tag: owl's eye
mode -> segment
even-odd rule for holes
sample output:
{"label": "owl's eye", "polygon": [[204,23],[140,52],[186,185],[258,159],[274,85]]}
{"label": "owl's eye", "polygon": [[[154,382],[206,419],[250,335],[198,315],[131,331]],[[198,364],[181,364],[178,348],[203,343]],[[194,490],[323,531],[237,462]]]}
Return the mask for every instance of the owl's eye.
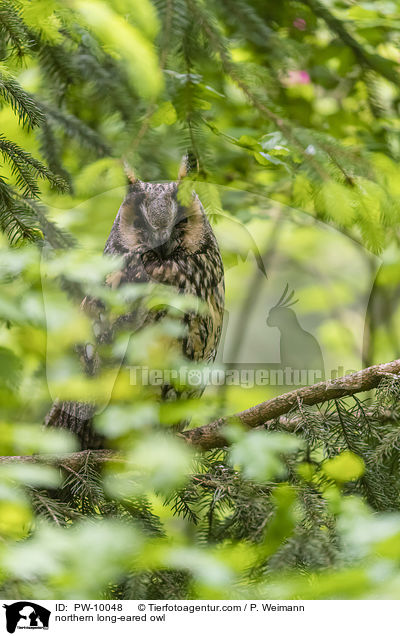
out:
{"label": "owl's eye", "polygon": [[133,224],[136,229],[142,229],[140,230],[148,229],[148,225],[147,212],[145,207],[143,203],[141,201],[139,205],[139,206],[136,207],[136,212],[133,219]]}
{"label": "owl's eye", "polygon": [[187,213],[187,208],[179,204],[178,205],[176,217],[176,222],[175,227],[181,229],[185,228],[187,224],[188,220]]}
{"label": "owl's eye", "polygon": [[140,230],[146,229],[147,225],[145,219],[142,215],[143,214],[136,214],[133,219],[133,225],[135,229],[142,229]]}

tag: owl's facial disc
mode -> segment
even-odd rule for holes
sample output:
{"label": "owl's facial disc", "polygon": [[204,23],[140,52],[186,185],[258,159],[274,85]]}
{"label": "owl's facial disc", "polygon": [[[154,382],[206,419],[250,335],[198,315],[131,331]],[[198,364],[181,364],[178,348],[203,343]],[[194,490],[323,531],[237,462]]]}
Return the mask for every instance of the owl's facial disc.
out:
{"label": "owl's facial disc", "polygon": [[119,232],[122,245],[128,250],[138,250],[142,253],[153,252],[161,261],[171,257],[172,253],[179,249],[196,252],[203,243],[206,232],[205,216],[198,198],[194,194],[189,202],[181,203],[178,194],[177,184],[146,184],[139,182],[133,186],[121,206],[119,214]]}
{"label": "owl's facial disc", "polygon": [[176,241],[173,237],[173,232],[177,221],[178,209],[178,203],[172,198],[157,200],[141,204],[141,211],[146,223],[146,236],[148,245],[151,250],[157,253],[159,257],[164,258],[170,255],[176,246]]}

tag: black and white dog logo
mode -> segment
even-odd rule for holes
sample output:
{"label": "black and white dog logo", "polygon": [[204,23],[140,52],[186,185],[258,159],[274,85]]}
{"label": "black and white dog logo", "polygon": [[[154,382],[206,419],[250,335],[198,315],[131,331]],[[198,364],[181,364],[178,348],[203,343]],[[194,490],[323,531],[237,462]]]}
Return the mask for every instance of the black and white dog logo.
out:
{"label": "black and white dog logo", "polygon": [[5,604],[3,606],[6,611],[6,623],[7,631],[12,634],[14,633],[16,629],[48,629],[49,621],[51,612],[47,609],[35,603],[28,601],[19,601],[9,605]]}

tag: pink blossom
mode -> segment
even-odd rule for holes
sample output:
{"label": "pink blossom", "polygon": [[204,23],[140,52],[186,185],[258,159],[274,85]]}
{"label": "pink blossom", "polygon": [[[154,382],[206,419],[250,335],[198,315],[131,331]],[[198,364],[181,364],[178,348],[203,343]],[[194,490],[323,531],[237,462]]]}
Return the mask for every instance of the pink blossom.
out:
{"label": "pink blossom", "polygon": [[309,84],[311,81],[310,76],[308,72],[304,70],[290,70],[288,74],[284,81],[287,86],[299,84]]}
{"label": "pink blossom", "polygon": [[307,30],[306,29],[307,25],[306,20],[305,20],[302,18],[296,18],[293,22],[293,26],[297,29],[301,31]]}

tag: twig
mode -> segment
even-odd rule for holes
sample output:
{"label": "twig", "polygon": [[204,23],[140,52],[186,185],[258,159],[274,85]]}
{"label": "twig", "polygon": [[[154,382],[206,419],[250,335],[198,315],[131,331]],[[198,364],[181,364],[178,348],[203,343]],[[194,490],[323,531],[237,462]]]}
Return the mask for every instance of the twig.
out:
{"label": "twig", "polygon": [[38,500],[39,499],[44,506],[47,510],[53,520],[57,526],[60,526],[60,523],[50,506],[47,503],[43,497],[41,497],[36,491],[35,496]]}

